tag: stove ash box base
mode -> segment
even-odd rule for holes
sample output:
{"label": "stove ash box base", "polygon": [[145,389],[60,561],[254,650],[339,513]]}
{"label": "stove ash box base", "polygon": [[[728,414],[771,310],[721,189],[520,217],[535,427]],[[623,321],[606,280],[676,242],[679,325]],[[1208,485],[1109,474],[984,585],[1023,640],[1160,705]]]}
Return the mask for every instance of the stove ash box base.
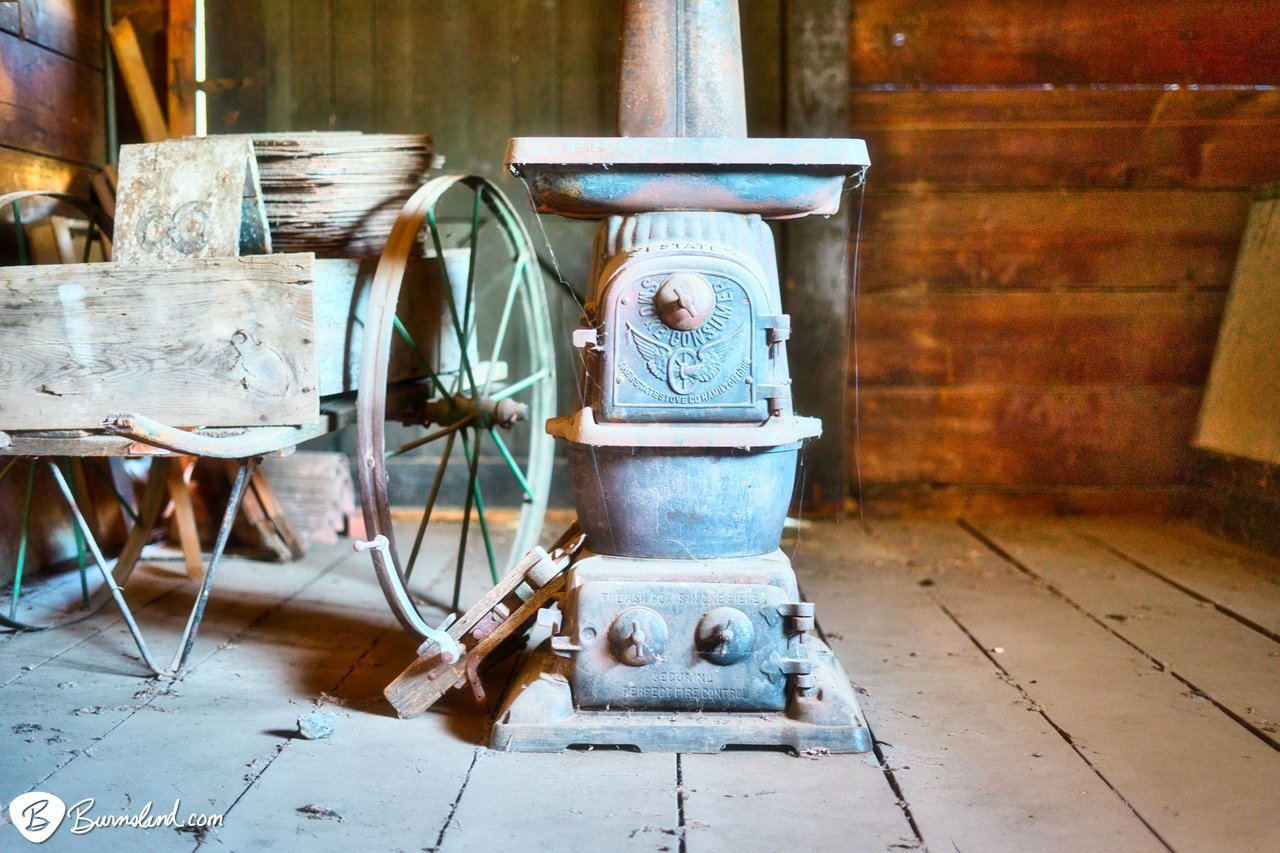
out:
{"label": "stove ash box base", "polygon": [[491,733],[490,747],[500,751],[559,752],[570,749],[620,749],[648,752],[714,753],[737,748],[771,748],[793,752],[863,753],[873,750],[872,739],[845,672],[824,642],[812,638],[809,643],[819,690],[813,697],[795,697],[784,712],[604,711],[575,709],[568,680],[560,671],[563,662],[545,645],[529,655],[510,689]]}
{"label": "stove ash box base", "polygon": [[[859,753],[872,747],[869,732],[847,677],[827,645],[813,632],[812,606],[800,603],[794,573],[786,556],[777,550],[758,556],[697,561],[630,558],[597,554],[584,554],[568,572],[563,622],[522,668],[493,727],[491,746],[505,750],[557,751],[578,746],[634,748],[643,751],[717,752],[735,746]],[[805,671],[803,680],[787,674]],[[797,620],[787,613],[808,613]]]}

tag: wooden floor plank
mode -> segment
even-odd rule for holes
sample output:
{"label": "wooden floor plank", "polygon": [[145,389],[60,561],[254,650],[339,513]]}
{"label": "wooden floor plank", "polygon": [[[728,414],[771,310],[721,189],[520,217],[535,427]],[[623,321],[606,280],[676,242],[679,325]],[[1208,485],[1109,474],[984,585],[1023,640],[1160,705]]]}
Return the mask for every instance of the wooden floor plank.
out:
{"label": "wooden floor plank", "polygon": [[395,636],[386,635],[332,693],[333,700],[320,709],[335,718],[335,735],[322,741],[290,740],[229,813],[227,826],[209,837],[208,849],[227,850],[293,849],[298,843],[317,850],[359,850],[384,844],[423,850],[435,844],[477,750],[475,742],[485,730],[473,717],[429,713],[409,722],[397,718],[382,699],[381,690],[413,656],[400,642],[399,629],[391,629]]}
{"label": "wooden floor plank", "polygon": [[1112,632],[1140,649],[1193,689],[1201,692],[1270,745],[1280,747],[1280,644],[1123,559],[1098,542],[1073,535],[1070,530],[1045,522],[1005,522],[975,523],[975,528],[1037,577],[1042,579]]}
{"label": "wooden floor plank", "polygon": [[[123,626],[122,618],[113,602],[108,602],[99,613],[83,621],[60,628],[37,632],[16,632],[0,635],[0,689],[44,664],[91,638],[113,628]],[[141,619],[147,609],[185,585],[188,579],[183,575],[175,574],[165,567],[142,563],[130,578],[126,595],[132,609]]]}
{"label": "wooden floor plank", "polygon": [[1275,636],[1280,636],[1280,560],[1211,536],[1183,521],[1160,522],[1124,519],[1082,519],[1071,524],[1081,534],[1102,543],[1135,564]]}
{"label": "wooden floor plank", "polygon": [[[396,827],[396,844],[412,850],[434,847],[480,746],[487,737],[488,721],[469,701],[445,701],[444,707],[412,720],[399,720],[381,690],[414,659],[416,644],[393,619],[372,576],[370,558],[361,556],[341,572],[358,584],[358,592],[346,594],[339,600],[374,625],[384,625],[375,644],[335,689],[327,691],[322,710],[336,717],[336,735],[323,741],[287,740],[267,770],[254,779],[228,814],[228,825],[210,836],[210,847],[232,850],[285,848],[304,842],[310,849],[357,850],[391,826]],[[430,578],[423,588],[432,601],[447,601],[453,587],[452,554],[457,542],[457,525],[432,525],[425,540],[417,578]],[[474,553],[464,574],[464,597],[478,596],[487,584],[488,574],[479,555]],[[426,607],[426,616],[438,624],[444,610]],[[509,541],[509,530],[494,529],[498,543]],[[412,529],[398,529],[397,542],[412,536]],[[411,812],[414,817],[410,824],[403,817]],[[353,787],[352,778],[364,781]]]}
{"label": "wooden floor plank", "polygon": [[442,837],[441,851],[509,850],[636,851],[675,851],[680,849],[674,754],[638,754],[616,751],[568,752],[557,754],[506,753],[480,749],[452,819]]}
{"label": "wooden floor plank", "polygon": [[[428,713],[411,720],[398,720],[382,695],[383,688],[413,659],[416,644],[393,621],[372,579],[368,559],[361,557],[358,568],[370,576],[362,599],[392,627],[349,677],[325,711],[337,714],[342,732],[326,742],[290,741],[230,813],[228,826],[211,837],[211,844],[224,849],[258,849],[281,837],[305,839],[309,846],[339,850],[355,849],[390,826],[397,826],[396,844],[417,849],[434,848],[442,837],[477,756],[488,736],[489,718],[477,710],[467,694],[453,694]],[[452,593],[458,525],[434,523],[428,530],[417,572],[425,603],[424,616],[438,625]],[[489,586],[489,576],[481,550],[473,547],[462,581],[462,600],[476,600]],[[515,529],[497,521],[490,525],[498,551],[506,548]],[[348,780],[366,775],[368,767],[378,767],[377,776],[355,789]],[[410,524],[397,527],[397,542],[411,541],[414,530]],[[317,817],[315,809],[299,811],[312,804],[341,818]],[[403,814],[413,812],[413,825],[405,825]],[[491,689],[501,692],[501,674]]]}
{"label": "wooden floor plank", "polygon": [[879,523],[875,532],[917,568],[929,591],[986,655],[1024,694],[1033,707],[1064,734],[1088,762],[1174,850],[1270,851],[1280,848],[1280,828],[1271,799],[1257,794],[1280,786],[1280,755],[1123,641],[1015,569],[959,527]]}
{"label": "wooden floor plank", "polygon": [[[568,752],[558,755],[501,753],[486,749],[490,718],[478,712],[467,694],[458,691],[427,714],[399,723],[400,736],[425,747],[448,742],[449,770],[430,780],[433,817],[442,801],[451,810],[442,823],[423,822],[433,833],[422,845],[444,851],[487,849],[570,850],[676,850],[678,826],[674,756],[603,752]],[[488,570],[482,570],[478,553],[464,575],[462,601],[475,601],[489,586]],[[428,598],[442,603],[450,600],[453,577],[451,569],[443,572]],[[513,530],[495,530],[497,551],[503,551]],[[544,544],[554,540],[560,531],[553,524],[543,537]],[[490,690],[499,698],[502,684],[496,682]],[[462,772],[462,785],[449,788]],[[504,671],[496,671],[493,680],[501,682]],[[421,792],[421,781],[412,785]]]}
{"label": "wooden floor plank", "polygon": [[[388,629],[383,608],[373,606],[381,596],[371,578],[355,576],[352,563],[368,570],[362,559],[352,553],[342,568],[325,576],[283,607],[268,615],[228,648],[214,656],[150,705],[169,723],[158,728],[143,714],[128,719],[94,750],[93,760],[77,762],[58,773],[49,783],[65,790],[97,793],[105,811],[151,800],[167,810],[176,799],[181,801],[180,813],[194,811],[227,815],[227,830],[244,832],[242,849],[257,849],[255,830],[278,838],[291,836],[300,825],[321,823],[296,809],[317,804],[305,799],[261,817],[257,826],[232,807],[295,741],[298,716],[316,709],[316,701],[343,688]],[[150,849],[191,849],[191,835],[148,832],[145,838]],[[148,754],[146,772],[121,778],[114,770],[129,763],[131,755]],[[337,738],[351,719],[339,708],[322,708],[334,717]]]}
{"label": "wooden floor plank", "polygon": [[1266,578],[1280,586],[1280,555],[1263,552],[1245,543],[1231,540],[1215,534],[1190,519],[1173,517],[1155,520],[1112,518],[1087,519],[1103,526],[1128,526],[1131,521],[1137,521],[1133,526],[1137,529],[1158,529],[1160,536],[1167,535],[1195,548],[1220,556],[1234,557],[1240,567]]}
{"label": "wooden floor plank", "polygon": [[[0,708],[0,777],[18,790],[30,790],[81,759],[91,758],[105,739],[139,713],[154,726],[154,704],[166,686],[146,677],[125,627],[119,625],[93,636],[4,689]],[[302,566],[264,570],[262,565],[230,559],[220,570],[225,587],[235,589],[235,595],[216,595],[211,601],[189,669],[196,671],[247,628],[327,568],[320,560]],[[150,609],[142,627],[155,649],[171,652],[186,618],[189,601],[181,596],[169,596]]]}
{"label": "wooden floor plank", "polygon": [[687,850],[693,853],[726,850],[784,850],[793,847],[800,838],[808,849],[876,851],[916,848],[917,840],[874,755],[823,755],[794,757],[777,753],[729,752],[716,755],[682,755],[680,760],[684,807],[684,831]]}
{"label": "wooden floor plank", "polygon": [[[865,537],[854,524],[812,526],[804,531],[795,562],[806,596],[817,604],[818,621],[861,694],[860,700],[885,759],[928,848],[941,851],[1110,850],[1162,850],[1162,846],[1117,795],[1088,766],[1041,715],[1031,712],[1024,696],[980,653],[919,581],[929,578],[929,569],[881,538]],[[974,547],[949,541],[951,553],[962,555]]]}
{"label": "wooden floor plank", "polygon": [[[369,753],[375,762],[385,754],[401,754],[390,766],[403,767],[406,755],[435,755],[433,770],[424,776],[403,774],[400,784],[423,818],[411,832],[412,842],[396,840],[396,844],[444,851],[488,849],[605,850],[677,850],[679,829],[674,755],[643,755],[605,751],[545,755],[494,752],[486,748],[490,719],[476,710],[466,693],[454,693],[426,714],[391,725],[397,736]],[[427,589],[426,599],[443,605],[451,598],[453,577],[448,548],[443,544],[424,547],[424,553],[442,555],[447,567]],[[488,588],[489,578],[479,553],[472,553],[463,581],[462,601],[474,601]],[[497,551],[503,551],[513,531],[493,525]],[[544,543],[555,540],[560,523],[545,530]],[[383,687],[398,672],[388,672]],[[495,700],[502,688],[494,684]],[[445,806],[444,820],[436,822]]]}
{"label": "wooden floor plank", "polygon": [[[1171,636],[1180,631],[1217,654],[1221,690],[1232,688],[1238,631],[1252,630],[1078,535],[1072,523],[979,526],[998,546],[1044,572],[1050,590],[952,522],[896,522],[864,535],[856,525],[811,525],[802,532],[796,568],[830,641],[854,681],[889,772],[868,756],[795,757],[755,752],[676,756],[605,751],[551,755],[495,753],[482,746],[489,722],[462,695],[411,721],[394,719],[380,692],[415,652],[387,609],[365,556],[334,545],[327,560],[279,566],[228,562],[215,590],[192,672],[168,693],[147,688],[123,627],[115,620],[61,648],[0,691],[0,800],[38,784],[64,798],[97,797],[94,814],[135,812],[149,799],[163,812],[179,797],[182,812],[226,812],[227,826],[201,837],[168,830],[98,830],[89,842],[59,832],[45,848],[125,850],[260,849],[499,849],[703,851],[788,849],[869,850],[928,850],[1161,850],[1278,850],[1280,832],[1267,793],[1280,785],[1280,754],[1173,677],[1188,665],[1209,666]],[[184,591],[160,598],[143,612],[150,634],[161,648],[179,631],[188,599]],[[293,722],[317,703],[336,721],[334,737],[317,742],[294,739]],[[448,599],[448,537],[428,540],[430,599]],[[481,549],[475,548],[481,569],[466,574],[464,599],[488,585]],[[1280,597],[1280,587],[1269,582],[1252,590],[1262,608]],[[1172,674],[1132,646],[1166,649]],[[1133,616],[1140,601],[1154,608],[1151,619],[1107,619],[1108,614]],[[0,682],[10,678],[20,658],[0,658]]]}

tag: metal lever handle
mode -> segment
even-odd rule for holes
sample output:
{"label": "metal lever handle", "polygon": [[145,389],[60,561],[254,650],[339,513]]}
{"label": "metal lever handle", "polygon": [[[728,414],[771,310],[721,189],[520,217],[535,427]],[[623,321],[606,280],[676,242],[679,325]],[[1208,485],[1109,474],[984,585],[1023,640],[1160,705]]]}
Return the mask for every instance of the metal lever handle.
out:
{"label": "metal lever handle", "polygon": [[[419,655],[425,654],[432,644],[440,646],[440,659],[447,664],[452,664],[462,657],[462,648],[455,638],[442,628],[433,628],[425,623],[419,628],[427,638],[417,651]],[[382,559],[386,564],[391,564],[391,558],[388,538],[383,534],[378,534],[371,540],[354,540],[353,549],[359,553],[375,551],[375,559]]]}

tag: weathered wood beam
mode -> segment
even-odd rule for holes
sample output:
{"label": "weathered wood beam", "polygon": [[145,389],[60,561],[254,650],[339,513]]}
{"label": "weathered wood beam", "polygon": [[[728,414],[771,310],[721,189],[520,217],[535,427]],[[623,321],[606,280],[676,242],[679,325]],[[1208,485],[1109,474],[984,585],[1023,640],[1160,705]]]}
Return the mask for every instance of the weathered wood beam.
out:
{"label": "weathered wood beam", "polygon": [[109,32],[117,64],[122,76],[145,142],[159,142],[169,137],[169,130],[145,64],[137,36],[131,21],[126,17],[111,26]]}
{"label": "weathered wood beam", "polygon": [[167,114],[169,135],[174,138],[193,135],[196,129],[195,94],[196,89],[195,70],[195,0],[169,0],[167,34]]}
{"label": "weathered wood beam", "polygon": [[[782,278],[784,307],[792,316],[791,363],[814,367],[792,371],[793,397],[799,412],[822,418],[824,433],[807,446],[802,505],[823,513],[840,512],[848,491],[851,443],[844,418],[846,383],[844,365],[848,359],[849,343],[851,234],[859,200],[856,194],[850,197],[839,215],[826,219],[814,218],[782,226]],[[847,105],[849,75],[848,42],[852,0],[788,0],[784,6],[783,45],[785,60],[784,131],[788,137],[844,137],[850,135]]]}
{"label": "weathered wood beam", "polygon": [[311,424],[319,419],[310,255],[279,255],[228,259],[0,268],[0,376],[0,430],[94,429],[112,412],[136,412],[177,427]]}

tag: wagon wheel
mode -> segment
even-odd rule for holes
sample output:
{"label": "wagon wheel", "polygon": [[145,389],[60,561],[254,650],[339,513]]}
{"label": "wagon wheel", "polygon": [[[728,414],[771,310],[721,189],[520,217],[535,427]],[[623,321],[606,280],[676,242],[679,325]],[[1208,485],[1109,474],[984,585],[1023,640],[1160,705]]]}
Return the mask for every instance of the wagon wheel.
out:
{"label": "wagon wheel", "polygon": [[[554,446],[543,428],[555,405],[555,382],[549,311],[534,247],[524,226],[507,199],[492,182],[477,176],[444,176],[428,182],[406,203],[389,237],[373,281],[365,326],[357,407],[357,452],[361,502],[369,541],[387,546],[372,549],[375,570],[393,611],[407,629],[425,638],[431,630],[417,608],[423,596],[415,590],[432,579],[414,573],[438,549],[424,544],[427,527],[449,507],[461,510],[461,535],[450,558],[454,564],[452,610],[458,611],[462,571],[468,547],[483,547],[493,581],[538,541],[546,508]],[[496,545],[492,521],[499,504],[505,504],[516,529],[509,548]],[[424,255],[431,275],[402,288],[411,255]]]}
{"label": "wagon wheel", "polygon": [[[152,488],[136,510],[122,494],[121,471],[112,468],[109,459],[86,459],[0,456],[0,487],[10,478],[9,488],[18,521],[18,538],[8,551],[4,593],[0,595],[0,625],[15,630],[46,630],[89,618],[112,598],[111,584],[122,586],[136,563],[146,532],[137,525],[139,515],[164,495]],[[100,560],[88,521],[90,489],[111,491],[137,530],[129,536],[119,559],[112,565],[110,582],[94,563]],[[83,260],[87,261],[94,240],[110,232],[111,222],[96,205],[64,192],[23,191],[0,195],[0,212],[12,215],[18,239],[19,262],[30,263],[28,239],[21,208],[23,202],[44,198],[72,208],[87,218],[90,230],[85,241]],[[78,572],[42,576],[38,585],[31,582],[31,564],[41,548],[36,531],[50,526],[68,528],[75,541],[74,564]]]}

